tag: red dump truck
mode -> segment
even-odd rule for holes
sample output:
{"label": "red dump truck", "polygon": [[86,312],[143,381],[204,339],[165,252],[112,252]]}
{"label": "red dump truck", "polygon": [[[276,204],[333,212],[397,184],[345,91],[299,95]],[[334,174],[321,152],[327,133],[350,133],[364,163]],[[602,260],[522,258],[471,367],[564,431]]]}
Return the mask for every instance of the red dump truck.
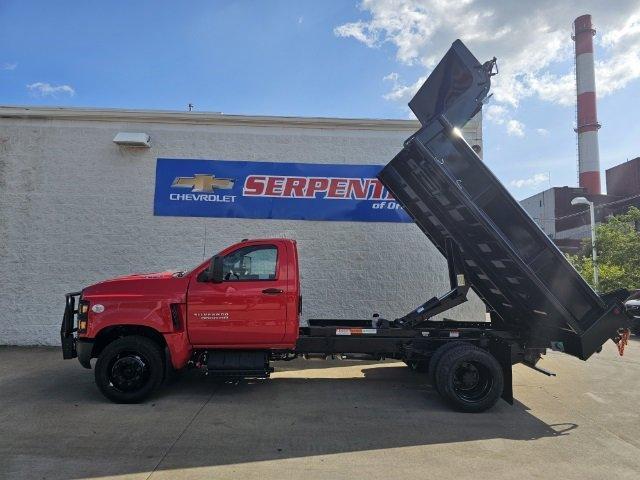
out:
{"label": "red dump truck", "polygon": [[[380,173],[378,177],[441,253],[447,258],[451,290],[422,302],[416,309],[396,319],[310,319],[307,326],[299,327],[302,308],[296,241],[284,239],[245,240],[230,246],[189,272],[132,275],[108,280],[67,295],[61,330],[63,358],[76,358],[88,369],[95,357],[95,380],[102,393],[112,401],[127,403],[143,401],[174,371],[192,367],[223,378],[269,378],[273,363],[303,356],[342,356],[346,358],[399,359],[415,370],[426,371],[441,396],[457,410],[472,412],[487,410],[501,398],[512,403],[511,365],[521,363],[544,373],[536,364],[549,347],[586,360],[610,339],[624,347],[630,323],[622,305],[629,292],[622,290],[599,295],[588,286],[463,139],[458,129],[478,112],[489,91],[491,76],[498,72],[494,59],[481,65],[462,43],[457,40],[409,104],[423,127],[406,141],[403,149]],[[486,303],[491,322],[436,321],[432,318],[465,301],[470,287]]]}

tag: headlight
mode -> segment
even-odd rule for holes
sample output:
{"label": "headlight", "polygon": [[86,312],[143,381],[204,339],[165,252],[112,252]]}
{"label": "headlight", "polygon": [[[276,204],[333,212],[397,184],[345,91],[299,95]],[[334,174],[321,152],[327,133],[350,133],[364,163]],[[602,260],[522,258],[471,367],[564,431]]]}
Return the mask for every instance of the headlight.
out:
{"label": "headlight", "polygon": [[89,302],[81,299],[78,305],[77,315],[78,321],[78,333],[86,333],[88,320]]}

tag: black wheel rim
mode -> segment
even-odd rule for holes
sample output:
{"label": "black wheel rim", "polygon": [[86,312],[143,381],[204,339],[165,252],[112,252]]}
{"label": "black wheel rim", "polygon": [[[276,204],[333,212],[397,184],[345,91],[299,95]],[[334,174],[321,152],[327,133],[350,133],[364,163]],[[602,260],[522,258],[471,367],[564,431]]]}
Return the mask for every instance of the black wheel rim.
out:
{"label": "black wheel rim", "polygon": [[117,390],[127,393],[138,391],[146,385],[150,377],[150,369],[147,361],[141,354],[134,352],[127,353],[123,352],[114,358],[110,365],[109,371],[109,381],[110,385]]}
{"label": "black wheel rim", "polygon": [[454,372],[453,379],[453,387],[457,396],[462,399],[469,402],[477,402],[482,400],[489,394],[493,386],[493,377],[487,367],[481,363],[472,361],[463,361],[458,364]]}

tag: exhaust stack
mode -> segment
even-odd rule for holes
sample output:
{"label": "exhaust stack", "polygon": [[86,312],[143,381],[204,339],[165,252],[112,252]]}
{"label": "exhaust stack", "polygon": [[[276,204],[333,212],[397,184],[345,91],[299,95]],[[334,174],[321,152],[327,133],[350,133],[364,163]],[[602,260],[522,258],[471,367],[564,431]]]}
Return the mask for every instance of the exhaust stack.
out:
{"label": "exhaust stack", "polygon": [[594,59],[593,38],[595,31],[592,24],[591,15],[587,14],[574,19],[574,33],[572,37],[575,43],[576,80],[577,96],[577,126],[576,131],[578,135],[578,158],[579,186],[585,188],[589,194],[600,194],[601,190],[598,133],[600,126],[597,119]]}

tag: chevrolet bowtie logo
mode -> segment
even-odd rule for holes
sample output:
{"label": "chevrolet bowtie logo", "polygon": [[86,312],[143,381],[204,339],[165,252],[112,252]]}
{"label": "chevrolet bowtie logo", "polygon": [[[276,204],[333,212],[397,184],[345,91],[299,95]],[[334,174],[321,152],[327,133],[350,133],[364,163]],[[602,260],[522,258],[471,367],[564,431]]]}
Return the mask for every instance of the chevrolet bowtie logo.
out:
{"label": "chevrolet bowtie logo", "polygon": [[217,178],[213,175],[207,174],[196,174],[192,177],[176,177],[173,182],[172,187],[191,188],[193,192],[211,192],[215,189],[232,189],[234,185],[234,180],[227,178]]}

